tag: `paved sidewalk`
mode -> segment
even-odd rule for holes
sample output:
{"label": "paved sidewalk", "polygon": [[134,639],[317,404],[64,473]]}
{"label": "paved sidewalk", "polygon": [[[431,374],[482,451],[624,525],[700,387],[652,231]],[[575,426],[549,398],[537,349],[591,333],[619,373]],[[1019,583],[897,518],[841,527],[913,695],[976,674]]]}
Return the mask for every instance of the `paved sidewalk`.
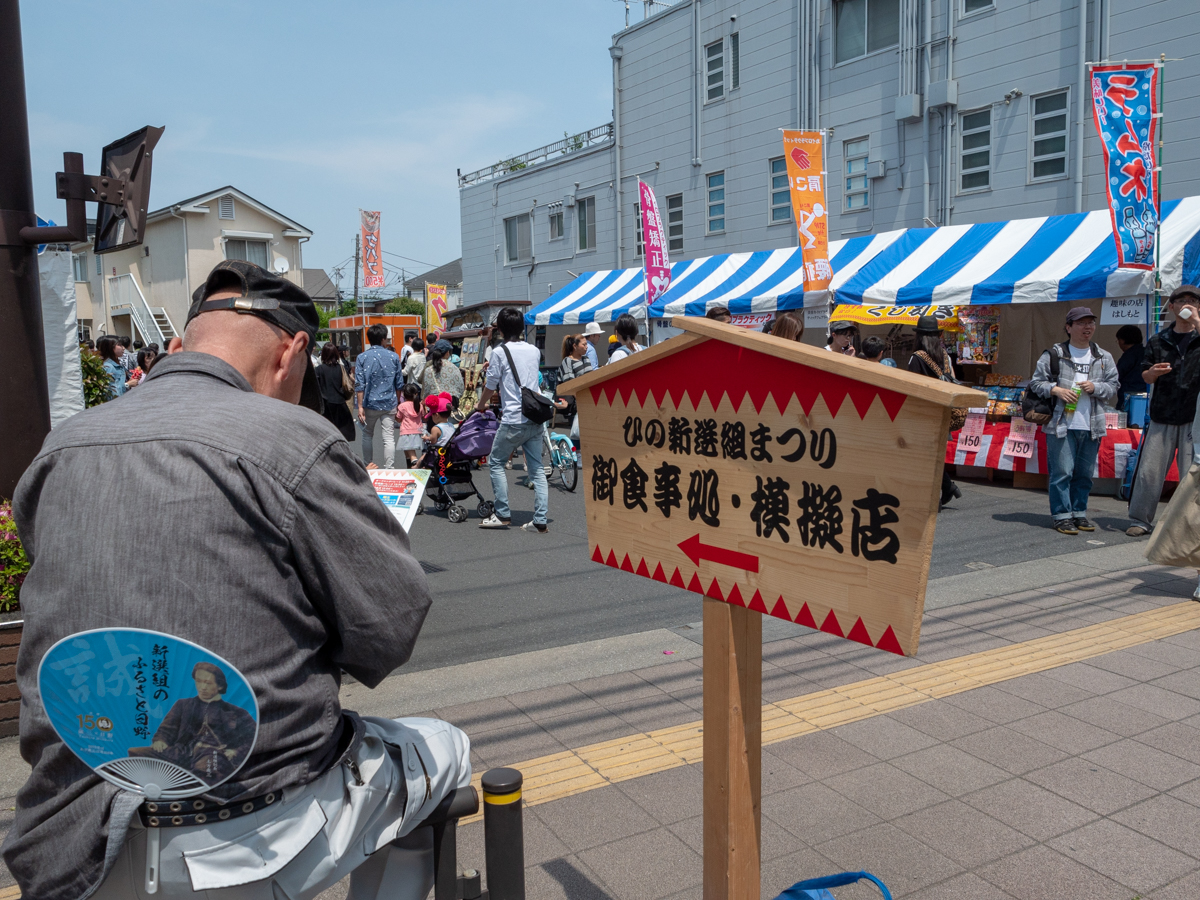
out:
{"label": "paved sidewalk", "polygon": [[[1200,895],[1200,608],[1189,602],[1195,575],[1186,571],[1144,567],[932,610],[926,616],[919,658],[905,659],[810,631],[764,644],[763,702],[769,704],[763,760],[763,898],[770,898],[799,878],[864,867],[885,878],[898,900],[1042,900],[1193,900]],[[701,716],[701,661],[693,658],[431,711],[470,733],[476,770],[513,764],[527,771],[526,854],[528,899],[646,900],[701,896],[701,769],[693,728]],[[475,820],[460,828],[460,867],[483,867],[482,824]],[[839,888],[838,900],[878,897],[865,887]],[[623,763],[619,754],[649,744],[658,748]],[[0,803],[0,831],[10,822],[12,800]],[[327,891],[322,900],[344,897],[345,883]],[[0,869],[0,900],[11,878]]]}
{"label": "paved sidewalk", "polygon": [[[1200,613],[1188,602],[1195,576],[1175,570],[1147,567],[933,611],[927,616],[918,660],[901,659],[814,632],[764,646],[764,702],[776,703],[910,669],[1009,646],[1014,666],[1037,656],[1037,642],[1104,622],[1139,615],[1158,622],[1175,607],[1189,620],[1176,634],[1107,652],[1100,643],[1088,650],[1089,658],[962,691],[769,745],[763,757],[763,897],[768,899],[799,878],[864,867],[883,877],[898,898],[913,900],[1074,900],[1193,900],[1200,895],[1200,630]],[[614,900],[701,896],[701,762],[584,790],[574,795],[526,807],[527,892],[530,899]],[[699,660],[686,661],[436,711],[471,733],[477,767],[533,763],[574,748],[695,722],[702,708]],[[460,865],[483,867],[482,827],[478,821],[461,826]],[[839,900],[877,897],[872,888],[840,888]],[[342,896],[342,885],[325,896]]]}

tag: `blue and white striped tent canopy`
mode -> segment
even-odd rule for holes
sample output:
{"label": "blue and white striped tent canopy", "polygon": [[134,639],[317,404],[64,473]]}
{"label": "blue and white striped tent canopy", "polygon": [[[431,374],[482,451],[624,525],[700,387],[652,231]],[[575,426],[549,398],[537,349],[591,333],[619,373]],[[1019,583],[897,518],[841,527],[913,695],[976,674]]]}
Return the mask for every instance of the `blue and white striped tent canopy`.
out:
{"label": "blue and white striped tent canopy", "polygon": [[[703,314],[713,306],[726,306],[735,314],[764,313],[836,303],[917,306],[1046,302],[1131,297],[1153,292],[1153,272],[1118,268],[1109,212],[1103,211],[980,224],[899,230],[831,242],[832,291],[803,291],[803,268],[799,248],[727,254],[673,263],[671,288],[649,309],[650,318]],[[575,324],[613,321],[625,311],[644,319],[647,314],[642,268],[586,272],[526,314],[527,324]],[[1200,282],[1200,196],[1165,202],[1160,233],[1163,288],[1168,292],[1182,283]]]}
{"label": "blue and white striped tent canopy", "polygon": [[[802,260],[798,247],[778,250],[724,254],[693,260],[684,260],[672,263],[672,286],[651,308],[650,316],[703,315],[710,306],[725,306],[735,313],[759,313],[826,304],[828,297],[826,291],[804,293]],[[644,279],[642,268],[586,272],[524,315],[527,324],[577,324],[592,321],[608,323],[627,311],[639,318],[646,318]],[[830,243],[831,263],[835,270],[834,286],[904,233],[896,232]]]}
{"label": "blue and white striped tent canopy", "polygon": [[[906,230],[834,287],[837,303],[907,306],[1030,303],[1132,297],[1154,292],[1153,272],[1119,268],[1109,211],[1102,211],[981,224]],[[1160,252],[1163,287],[1167,292],[1200,276],[1200,197],[1164,202]]]}

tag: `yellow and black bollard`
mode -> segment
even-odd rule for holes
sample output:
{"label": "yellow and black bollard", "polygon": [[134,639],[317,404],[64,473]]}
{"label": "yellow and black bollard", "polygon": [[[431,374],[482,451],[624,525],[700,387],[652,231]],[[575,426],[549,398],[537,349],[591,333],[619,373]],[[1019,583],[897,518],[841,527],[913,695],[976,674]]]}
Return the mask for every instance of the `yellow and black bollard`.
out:
{"label": "yellow and black bollard", "polygon": [[521,789],[523,778],[521,771],[510,768],[493,768],[484,773],[481,780],[483,789],[486,874],[489,900],[525,900],[524,859]]}

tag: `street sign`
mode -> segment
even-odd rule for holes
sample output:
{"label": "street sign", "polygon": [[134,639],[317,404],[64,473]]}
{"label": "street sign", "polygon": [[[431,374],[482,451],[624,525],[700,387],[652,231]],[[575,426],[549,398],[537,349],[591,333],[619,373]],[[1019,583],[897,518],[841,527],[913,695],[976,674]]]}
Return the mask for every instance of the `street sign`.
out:
{"label": "street sign", "polygon": [[950,406],[984,405],[981,393],[711,321],[679,317],[672,321],[684,334],[562,387],[576,395],[581,419],[583,476],[592,559],[711,597],[904,655],[916,652]]}
{"label": "street sign", "polygon": [[707,319],[677,317],[670,322],[680,335],[559,387],[575,396],[579,410],[589,547],[592,560],[703,595],[704,900],[749,900],[760,897],[762,678],[762,613],[775,616],[885,650],[910,656],[917,647],[952,406],[983,406],[985,394]]}

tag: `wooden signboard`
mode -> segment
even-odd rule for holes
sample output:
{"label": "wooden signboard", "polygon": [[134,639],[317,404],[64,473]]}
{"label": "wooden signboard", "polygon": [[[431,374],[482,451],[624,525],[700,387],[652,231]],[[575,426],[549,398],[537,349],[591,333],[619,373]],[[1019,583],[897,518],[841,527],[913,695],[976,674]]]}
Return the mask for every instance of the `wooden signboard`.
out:
{"label": "wooden signboard", "polygon": [[917,650],[951,406],[982,406],[984,395],[969,389],[705,319],[676,317],[671,324],[684,334],[561,386],[560,393],[574,393],[578,404],[589,545],[593,560],[704,595],[705,898],[757,897],[761,735],[761,619],[754,612],[775,616],[894,653],[911,655]]}

